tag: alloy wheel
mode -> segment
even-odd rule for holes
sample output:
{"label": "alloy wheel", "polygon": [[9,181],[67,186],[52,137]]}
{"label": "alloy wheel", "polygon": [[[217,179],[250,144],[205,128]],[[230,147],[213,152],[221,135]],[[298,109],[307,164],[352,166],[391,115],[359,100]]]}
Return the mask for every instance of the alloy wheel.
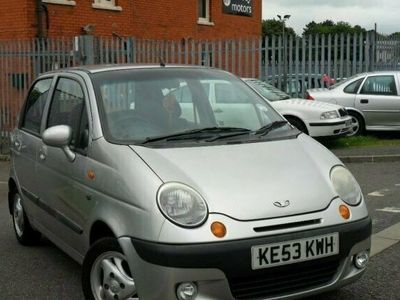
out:
{"label": "alloy wheel", "polygon": [[24,232],[24,212],[23,207],[21,201],[21,197],[18,195],[16,195],[14,201],[13,211],[14,225],[16,233],[19,236],[17,237],[22,237]]}
{"label": "alloy wheel", "polygon": [[121,253],[113,251],[109,251],[104,253],[97,258],[94,263],[91,271],[90,278],[91,286],[94,298],[97,300],[103,300],[138,299],[133,297],[136,293],[136,286],[128,266],[125,256]]}

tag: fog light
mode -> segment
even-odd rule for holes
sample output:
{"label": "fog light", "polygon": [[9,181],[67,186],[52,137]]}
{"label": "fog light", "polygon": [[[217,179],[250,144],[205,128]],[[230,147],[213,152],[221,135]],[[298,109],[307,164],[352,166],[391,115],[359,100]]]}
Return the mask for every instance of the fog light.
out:
{"label": "fog light", "polygon": [[196,298],[197,294],[198,293],[196,284],[192,282],[184,282],[186,283],[181,283],[177,288],[177,296],[178,300],[192,300]]}
{"label": "fog light", "polygon": [[363,251],[355,255],[354,260],[354,265],[359,269],[364,269],[367,265],[369,261],[369,255],[368,251]]}

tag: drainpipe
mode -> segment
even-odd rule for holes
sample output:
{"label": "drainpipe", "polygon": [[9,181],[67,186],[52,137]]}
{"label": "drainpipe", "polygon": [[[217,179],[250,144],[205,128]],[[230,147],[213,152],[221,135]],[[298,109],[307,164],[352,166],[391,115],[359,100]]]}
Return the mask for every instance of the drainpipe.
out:
{"label": "drainpipe", "polygon": [[37,36],[38,38],[42,38],[44,37],[43,28],[43,19],[42,17],[43,13],[43,5],[42,0],[36,0],[36,9],[37,27]]}

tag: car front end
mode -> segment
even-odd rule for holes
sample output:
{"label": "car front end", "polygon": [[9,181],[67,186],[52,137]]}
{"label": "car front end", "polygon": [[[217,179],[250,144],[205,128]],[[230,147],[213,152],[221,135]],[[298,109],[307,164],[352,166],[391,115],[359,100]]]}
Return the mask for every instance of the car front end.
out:
{"label": "car front end", "polygon": [[351,129],[352,123],[351,116],[349,116],[346,110],[342,107],[335,105],[327,104],[333,108],[330,111],[329,108],[325,108],[325,111],[319,113],[319,119],[317,114],[316,118],[306,120],[307,127],[309,132],[310,136],[315,137],[320,137],[339,136],[346,135]]}
{"label": "car front end", "polygon": [[[184,154],[183,149],[151,149],[133,146],[133,150],[153,169],[163,182],[153,200],[158,207],[157,219],[162,215],[165,219],[157,240],[152,241],[135,237],[122,236],[119,240],[132,270],[142,270],[135,280],[140,296],[146,299],[265,299],[294,299],[335,289],[357,280],[364,272],[369,259],[371,222],[359,187],[352,176],[338,160],[304,134],[294,140],[283,142],[273,142],[267,146],[262,144],[240,145],[229,151],[226,146],[191,149],[189,154]],[[227,169],[235,156],[237,165],[227,174],[218,174],[211,167]],[[291,176],[285,166],[295,162],[302,161],[298,171],[292,169]],[[272,170],[280,166],[281,171],[269,175],[264,172],[269,166]],[[298,177],[306,173],[320,178],[313,180]],[[207,161],[194,158],[200,153],[210,157]],[[257,160],[246,155],[251,148],[257,155]],[[193,206],[188,198],[197,198],[198,205]],[[160,200],[164,195],[168,205],[164,206]],[[233,170],[242,170],[239,174],[247,174],[246,179]],[[317,153],[316,157],[310,158],[307,153]],[[196,166],[196,172],[189,172]],[[284,186],[292,186],[285,190]]]}
{"label": "car front end", "polygon": [[303,99],[292,98],[287,94],[271,85],[257,79],[247,78],[242,79],[252,88],[271,103],[272,106],[296,126],[300,127],[299,129],[307,133],[313,137],[325,137],[346,135],[350,131],[352,123],[351,118],[344,107],[333,104],[321,102],[307,101]]}

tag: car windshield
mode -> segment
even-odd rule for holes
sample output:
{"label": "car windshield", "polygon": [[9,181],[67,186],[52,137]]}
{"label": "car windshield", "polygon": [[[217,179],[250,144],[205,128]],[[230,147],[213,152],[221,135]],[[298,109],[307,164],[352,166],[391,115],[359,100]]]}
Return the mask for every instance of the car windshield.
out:
{"label": "car windshield", "polygon": [[168,142],[186,139],[204,138],[208,141],[219,141],[223,138],[241,138],[246,135],[254,134],[254,136],[260,133],[260,129],[269,128],[279,132],[286,132],[291,128],[282,123],[282,117],[272,109],[270,105],[239,79],[227,72],[203,68],[191,68],[169,67],[167,68],[150,68],[109,71],[96,73],[92,75],[96,95],[100,112],[103,131],[107,140],[118,143],[127,144],[146,144],[156,141]]}
{"label": "car windshield", "polygon": [[291,98],[289,95],[282,91],[276,88],[270,84],[264,82],[260,80],[252,79],[248,80],[244,80],[265,98],[270,101],[277,101],[286,100]]}

